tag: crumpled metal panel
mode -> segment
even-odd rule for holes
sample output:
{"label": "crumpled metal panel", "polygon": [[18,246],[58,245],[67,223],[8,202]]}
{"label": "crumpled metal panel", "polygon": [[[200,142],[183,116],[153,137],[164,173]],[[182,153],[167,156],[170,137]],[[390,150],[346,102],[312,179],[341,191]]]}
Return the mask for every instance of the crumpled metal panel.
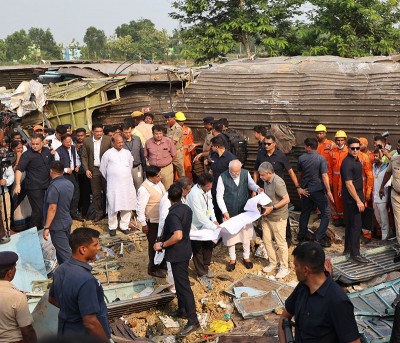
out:
{"label": "crumpled metal panel", "polygon": [[334,277],[342,282],[351,284],[351,283],[369,280],[376,276],[391,272],[391,271],[400,270],[400,262],[394,263],[393,260],[396,254],[396,251],[400,248],[398,244],[381,247],[368,250],[363,256],[369,260],[369,264],[358,264],[354,262],[346,256],[336,257],[331,259],[333,269]]}
{"label": "crumpled metal panel", "polygon": [[234,304],[239,313],[246,319],[259,316],[273,312],[277,308],[284,307],[284,303],[276,292],[272,290],[261,295],[248,297],[236,298],[233,299]]}
{"label": "crumpled metal panel", "polygon": [[391,318],[366,317],[361,316],[356,316],[356,320],[361,337],[362,342],[371,343],[380,343],[389,342],[392,330],[393,324],[393,319]]}
{"label": "crumpled metal panel", "polygon": [[394,315],[394,309],[391,305],[399,294],[400,278],[383,283],[371,288],[355,293],[348,294],[349,299],[353,303],[355,315],[372,316],[377,316],[384,317]]}

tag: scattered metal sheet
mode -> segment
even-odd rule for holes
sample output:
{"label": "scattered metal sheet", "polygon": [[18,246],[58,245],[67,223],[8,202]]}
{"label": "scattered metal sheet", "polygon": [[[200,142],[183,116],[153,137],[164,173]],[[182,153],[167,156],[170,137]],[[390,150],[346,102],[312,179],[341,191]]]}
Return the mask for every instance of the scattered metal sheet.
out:
{"label": "scattered metal sheet", "polygon": [[59,309],[53,305],[48,302],[48,291],[39,299],[39,301],[32,313],[33,321],[33,326],[39,339],[50,336],[54,336],[57,334],[58,318]]}
{"label": "scattered metal sheet", "polygon": [[349,297],[354,306],[355,315],[372,316],[389,316],[394,314],[394,309],[391,305],[399,294],[400,278],[397,279],[378,285],[360,292],[348,294]]}
{"label": "scattered metal sheet", "polygon": [[391,271],[400,270],[400,262],[394,263],[393,260],[396,254],[396,249],[400,248],[398,244],[381,247],[368,250],[364,255],[370,262],[366,264],[361,265],[354,262],[349,258],[344,256],[332,258],[331,261],[335,278],[345,283],[351,284],[351,283],[369,280],[376,276],[391,272]]}
{"label": "scattered metal sheet", "polygon": [[10,242],[0,245],[0,251],[13,251],[17,253],[19,257],[17,264],[17,271],[12,283],[20,290],[26,292],[32,292],[32,283],[35,281],[47,279],[47,274],[43,258],[42,249],[39,240],[37,229],[34,227],[11,236]]}
{"label": "scattered metal sheet", "polygon": [[265,314],[273,312],[276,308],[283,307],[284,304],[277,293],[273,290],[258,296],[235,298],[233,300],[234,304],[239,313],[243,316],[244,319],[251,318],[264,315]]}
{"label": "scattered metal sheet", "polygon": [[154,280],[150,279],[148,280],[143,280],[132,282],[122,284],[114,285],[103,286],[104,294],[107,303],[113,303],[117,301],[131,299],[139,294],[146,289],[149,288],[154,289]]}
{"label": "scattered metal sheet", "polygon": [[234,297],[236,296],[234,289],[238,287],[248,287],[265,292],[268,292],[274,290],[279,296],[282,302],[284,302],[294,289],[294,288],[286,285],[282,283],[263,277],[252,274],[246,274],[245,277],[234,282],[230,285],[228,287],[225,291],[228,294]]}
{"label": "scattered metal sheet", "polygon": [[392,330],[393,324],[393,319],[389,319],[385,318],[386,319],[375,317],[370,317],[356,316],[356,320],[359,330],[361,337],[362,342],[373,343],[380,343],[389,342]]}

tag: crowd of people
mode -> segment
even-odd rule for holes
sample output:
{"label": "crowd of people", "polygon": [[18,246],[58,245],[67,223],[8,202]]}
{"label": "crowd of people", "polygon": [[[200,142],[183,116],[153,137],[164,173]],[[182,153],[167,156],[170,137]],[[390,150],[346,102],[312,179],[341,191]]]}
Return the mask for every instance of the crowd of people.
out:
{"label": "crowd of people", "polygon": [[[210,268],[215,241],[209,240],[190,240],[190,231],[218,229],[223,222],[244,212],[245,205],[251,197],[264,192],[272,202],[262,207],[261,234],[270,262],[262,270],[279,280],[289,275],[289,246],[298,245],[294,252],[296,274],[303,288],[295,290],[286,305],[285,319],[299,313],[297,296],[312,286],[331,287],[332,279],[323,271],[324,249],[332,245],[326,231],[332,218],[334,226],[345,226],[344,253],[356,263],[363,264],[370,262],[360,254],[360,238],[367,240],[372,236],[371,228],[362,228],[362,215],[366,208],[373,208],[377,224],[374,233],[384,240],[393,236],[389,225],[393,221],[399,243],[400,193],[400,140],[396,150],[392,150],[386,134],[374,137],[373,151],[369,150],[367,138],[348,137],[343,130],[336,132],[334,141],[327,139],[327,128],[321,124],[315,128],[316,136],[304,139],[305,153],[298,158],[296,174],[286,154],[278,149],[276,136],[268,134],[266,126],[254,126],[254,136],[258,142],[258,154],[251,176],[233,147],[232,137],[237,136],[225,118],[204,117],[203,122],[206,133],[201,152],[196,155],[192,130],[185,125],[186,118],[183,112],[165,113],[166,125],[154,124],[153,114],[136,111],[119,126],[104,128],[101,123],[93,123],[90,136],[83,127],[72,131],[70,125],[58,125],[54,132],[40,125],[35,126],[28,142],[24,142],[20,132],[13,132],[9,138],[10,149],[15,155],[2,171],[1,188],[6,207],[0,226],[0,243],[6,243],[10,240],[9,228],[16,231],[34,227],[43,231],[44,239],[52,238],[59,266],[54,275],[49,301],[60,309],[58,334],[88,333],[105,340],[111,338],[101,287],[91,275],[89,262],[95,258],[99,245],[98,232],[88,228],[76,229],[71,233],[72,220],[92,219],[95,224],[107,216],[109,237],[116,236],[118,228],[122,234],[129,234],[131,218],[135,216],[148,240],[148,274],[158,278],[168,278],[170,289],[178,295],[178,309],[173,315],[189,320],[178,335],[185,336],[198,329],[194,295],[190,286],[188,264],[192,258],[199,283],[212,290],[214,273]],[[235,234],[222,231],[222,243],[226,246],[229,257],[226,270],[231,273],[237,265],[237,245],[242,243],[244,268],[253,269],[250,244],[257,234],[252,222]],[[27,307],[20,305],[23,316],[6,329],[0,312],[0,343],[4,332],[12,330],[10,342],[25,341],[26,335],[30,335],[29,342],[34,342]],[[347,337],[349,341],[358,342],[351,316],[352,306],[349,300],[330,297],[324,301],[348,316],[346,332],[324,331],[330,337]],[[292,237],[289,218],[290,197],[285,180],[286,172],[294,185],[302,204],[297,237]],[[0,292],[14,278],[17,256],[10,251],[0,261]],[[334,329],[342,320],[333,320],[328,313],[315,310],[319,304],[310,304],[310,313],[318,317],[320,325],[331,324]],[[317,210],[320,222],[314,237],[310,238],[308,226],[311,214]],[[310,324],[296,320],[296,330],[307,339],[319,333],[310,332]],[[203,172],[193,173],[193,163],[202,163]],[[5,141],[6,132],[2,131],[0,138]]]}

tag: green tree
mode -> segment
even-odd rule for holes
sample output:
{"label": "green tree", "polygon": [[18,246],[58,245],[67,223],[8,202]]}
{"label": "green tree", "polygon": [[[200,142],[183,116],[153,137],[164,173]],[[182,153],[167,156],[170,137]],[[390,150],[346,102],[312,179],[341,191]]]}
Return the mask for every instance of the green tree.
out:
{"label": "green tree", "polygon": [[106,53],[107,38],[103,30],[98,29],[92,26],[87,28],[86,32],[84,36],[83,40],[87,47],[88,53],[87,58],[92,59],[90,58],[96,59],[100,58],[104,58]]}
{"label": "green tree", "polygon": [[377,0],[342,0],[338,1],[326,0],[309,0],[315,7],[308,15],[311,23],[303,26],[300,30],[304,44],[303,54],[312,55],[330,54],[345,57],[358,57],[368,55],[387,55],[400,51],[400,32],[399,28],[400,18],[399,4],[398,0],[389,0],[385,1]]}
{"label": "green tree", "polygon": [[31,43],[26,31],[22,29],[22,30],[14,32],[13,34],[7,36],[5,40],[6,48],[6,60],[11,62],[15,61],[19,62],[21,61],[25,61],[29,52],[28,49]]}
{"label": "green tree", "polygon": [[177,11],[170,13],[171,17],[180,21],[183,26],[183,36],[187,44],[191,46],[191,56],[199,62],[217,58],[235,50],[239,43],[243,44],[247,57],[251,56],[251,43],[254,42],[267,51],[270,56],[282,53],[288,45],[285,35],[285,29],[290,27],[290,20],[295,14],[299,14],[299,9],[304,0],[183,0],[175,0],[172,5]]}
{"label": "green tree", "polygon": [[[129,36],[132,44],[129,47],[129,51],[126,51],[125,55],[132,59],[144,58],[147,59],[153,59],[157,58],[160,59],[164,58],[168,48],[169,42],[169,38],[166,30],[157,30],[153,22],[148,19],[141,19],[136,21],[132,21],[127,24],[123,24],[116,28],[115,32],[117,37],[116,42],[121,38]],[[128,49],[127,40],[123,40],[124,49]]]}
{"label": "green tree", "polygon": [[51,32],[50,29],[44,30],[40,28],[30,28],[28,32],[28,37],[30,40],[30,45],[33,45],[40,49],[41,59],[46,60],[57,59],[61,59],[62,55],[62,51],[61,46],[57,45]]}
{"label": "green tree", "polygon": [[0,39],[0,63],[5,63],[7,61],[6,54],[6,45],[5,41]]}
{"label": "green tree", "polygon": [[110,59],[115,60],[134,60],[138,58],[134,53],[134,45],[132,41],[132,37],[129,35],[118,37],[115,36],[108,39],[107,44]]}

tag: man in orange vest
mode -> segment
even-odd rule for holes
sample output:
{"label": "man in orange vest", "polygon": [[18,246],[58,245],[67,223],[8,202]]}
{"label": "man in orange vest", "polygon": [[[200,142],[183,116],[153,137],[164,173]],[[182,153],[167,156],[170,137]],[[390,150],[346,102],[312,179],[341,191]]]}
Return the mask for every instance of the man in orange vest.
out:
{"label": "man in orange vest", "polygon": [[362,137],[358,138],[360,142],[360,151],[365,154],[368,155],[369,159],[370,159],[371,165],[376,162],[375,161],[374,152],[369,150],[368,147],[368,141],[366,138]]}
{"label": "man in orange vest", "polygon": [[[371,202],[373,187],[374,186],[373,169],[372,164],[369,157],[366,153],[361,152],[361,148],[357,156],[362,165],[363,190],[365,205],[365,207],[369,207],[372,208],[372,200]],[[363,229],[363,236],[367,241],[372,239],[372,235],[371,231]],[[361,141],[359,138],[360,142],[360,148],[361,146]]]}
{"label": "man in orange vest", "polygon": [[327,130],[325,125],[319,124],[315,129],[317,141],[318,141],[318,145],[317,152],[327,160],[328,163],[329,159],[329,156],[331,151],[335,145],[333,141],[328,139],[326,136],[327,134]]}
{"label": "man in orange vest", "polygon": [[344,208],[342,196],[342,182],[341,178],[340,169],[342,162],[348,153],[348,149],[346,145],[347,134],[342,130],[338,130],[335,135],[335,145],[330,152],[328,160],[328,172],[330,184],[335,203],[331,204],[333,223],[334,226],[344,226],[343,217]]}

